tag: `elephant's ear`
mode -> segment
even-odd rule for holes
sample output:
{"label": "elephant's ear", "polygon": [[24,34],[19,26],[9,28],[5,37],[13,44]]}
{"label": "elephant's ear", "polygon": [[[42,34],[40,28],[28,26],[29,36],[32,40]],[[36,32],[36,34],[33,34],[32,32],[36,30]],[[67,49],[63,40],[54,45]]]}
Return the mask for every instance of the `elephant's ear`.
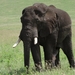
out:
{"label": "elephant's ear", "polygon": [[50,11],[46,13],[44,17],[44,21],[47,26],[49,29],[50,34],[56,31],[58,26],[58,15],[55,13]]}
{"label": "elephant's ear", "polygon": [[54,24],[53,24],[51,33],[56,32],[58,30],[60,22],[59,24],[59,18],[56,12],[55,14],[55,18],[53,20]]}
{"label": "elephant's ear", "polygon": [[[42,28],[43,27],[40,31],[40,35],[41,37],[45,37],[48,36],[48,35],[53,33],[57,31],[59,23],[58,25],[58,15],[55,13],[49,13],[49,12],[45,14],[43,23],[45,24],[42,24]],[[53,16],[52,17],[52,15],[53,15]]]}

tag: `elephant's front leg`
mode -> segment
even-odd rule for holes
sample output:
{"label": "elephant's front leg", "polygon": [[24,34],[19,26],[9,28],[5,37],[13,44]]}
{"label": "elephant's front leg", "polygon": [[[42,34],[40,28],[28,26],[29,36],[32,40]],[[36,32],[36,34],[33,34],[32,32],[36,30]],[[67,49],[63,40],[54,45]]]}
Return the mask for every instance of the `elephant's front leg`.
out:
{"label": "elephant's front leg", "polygon": [[40,72],[42,69],[41,56],[40,52],[40,48],[39,44],[34,45],[32,42],[31,49],[31,50],[33,58],[35,64],[36,70]]}
{"label": "elephant's front leg", "polygon": [[45,61],[46,64],[45,65],[46,69],[50,69],[55,67],[55,66],[59,64],[59,55],[58,51],[55,47],[51,45],[47,45],[46,49],[45,47],[44,49]]}
{"label": "elephant's front leg", "polygon": [[73,54],[72,47],[72,43],[71,36],[69,34],[64,40],[63,42],[62,49],[66,56],[67,56],[70,66],[70,67],[75,68],[74,55]]}
{"label": "elephant's front leg", "polygon": [[43,45],[44,50],[45,60],[45,67],[46,69],[50,69],[55,66],[55,61],[58,50],[57,52],[56,47],[56,37],[54,37],[55,35],[56,34],[52,35],[46,40],[44,47]]}
{"label": "elephant's front leg", "polygon": [[51,69],[52,67],[52,58],[53,48],[51,44],[49,43],[51,42],[46,42],[44,47],[43,45],[44,50],[44,54],[45,62],[45,69]]}

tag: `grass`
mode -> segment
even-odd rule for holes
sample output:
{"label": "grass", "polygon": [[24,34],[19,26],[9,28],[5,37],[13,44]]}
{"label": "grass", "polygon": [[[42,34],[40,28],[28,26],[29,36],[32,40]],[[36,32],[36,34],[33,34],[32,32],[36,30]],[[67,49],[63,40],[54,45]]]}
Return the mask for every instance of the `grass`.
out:
{"label": "grass", "polygon": [[[22,42],[15,48],[16,49],[12,48],[12,46],[17,39],[21,29],[21,25],[20,20],[22,9],[35,3],[36,2],[42,2],[48,5],[52,4],[59,8],[60,8],[68,12],[71,17],[72,21],[72,32],[73,36],[72,34],[73,49],[74,57],[75,55],[75,32],[74,34],[75,30],[75,11],[74,9],[75,5],[75,1],[73,0],[26,0],[28,1],[24,0],[1,0],[0,3],[0,75],[25,75],[26,73],[26,69],[25,71],[24,64],[23,49]],[[31,55],[30,60],[30,74],[28,75],[75,75],[75,69],[70,69],[69,66],[66,56],[64,55],[62,51],[61,51],[60,55],[61,63],[61,69],[57,68],[58,69],[53,69],[50,71],[48,70],[44,72],[38,73],[39,72],[35,72],[31,69],[35,67],[34,66],[33,60]],[[44,57],[42,47],[41,48],[42,59],[43,67],[44,65]]]}

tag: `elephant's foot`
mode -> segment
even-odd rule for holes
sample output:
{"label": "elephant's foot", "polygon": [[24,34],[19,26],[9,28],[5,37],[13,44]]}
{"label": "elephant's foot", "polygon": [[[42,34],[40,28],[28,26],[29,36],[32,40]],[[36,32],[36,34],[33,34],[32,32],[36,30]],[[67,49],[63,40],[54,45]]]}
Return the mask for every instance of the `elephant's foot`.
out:
{"label": "elephant's foot", "polygon": [[54,61],[53,63],[50,59],[49,61],[46,61],[45,64],[45,68],[46,70],[50,69],[49,70],[58,68],[62,68],[61,67],[60,63],[56,65]]}
{"label": "elephant's foot", "polygon": [[36,71],[41,72],[43,70],[42,67],[42,63],[37,63],[39,64],[35,64]]}
{"label": "elephant's foot", "polygon": [[73,60],[70,66],[70,68],[75,68],[75,62]]}
{"label": "elephant's foot", "polygon": [[55,69],[55,64],[56,56],[55,53],[52,57],[52,65],[51,63],[53,69],[54,67]]}
{"label": "elephant's foot", "polygon": [[45,63],[45,68],[46,70],[49,69],[51,70],[52,66],[52,64],[51,60],[46,60]]}
{"label": "elephant's foot", "polygon": [[55,61],[55,65],[57,68],[61,68],[61,66],[60,61]]}
{"label": "elephant's foot", "polygon": [[26,73],[29,74],[30,72],[29,71],[29,67],[27,66],[25,66]]}
{"label": "elephant's foot", "polygon": [[47,69],[51,70],[53,68],[60,67],[60,64],[55,65],[57,64],[55,64],[55,60],[46,60],[45,65],[45,69]]}
{"label": "elephant's foot", "polygon": [[52,59],[52,68],[61,67],[59,59],[56,58],[56,54],[53,54]]}

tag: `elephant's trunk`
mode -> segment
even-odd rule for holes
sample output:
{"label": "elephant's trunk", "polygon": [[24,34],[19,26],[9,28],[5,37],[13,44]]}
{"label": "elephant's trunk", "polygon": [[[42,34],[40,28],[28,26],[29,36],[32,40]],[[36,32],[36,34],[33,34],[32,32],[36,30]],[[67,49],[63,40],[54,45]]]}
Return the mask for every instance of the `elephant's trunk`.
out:
{"label": "elephant's trunk", "polygon": [[31,46],[30,48],[30,42],[28,41],[23,41],[24,53],[24,65],[26,68],[28,73],[29,65],[29,64],[30,60],[29,62],[30,58],[30,50]]}

